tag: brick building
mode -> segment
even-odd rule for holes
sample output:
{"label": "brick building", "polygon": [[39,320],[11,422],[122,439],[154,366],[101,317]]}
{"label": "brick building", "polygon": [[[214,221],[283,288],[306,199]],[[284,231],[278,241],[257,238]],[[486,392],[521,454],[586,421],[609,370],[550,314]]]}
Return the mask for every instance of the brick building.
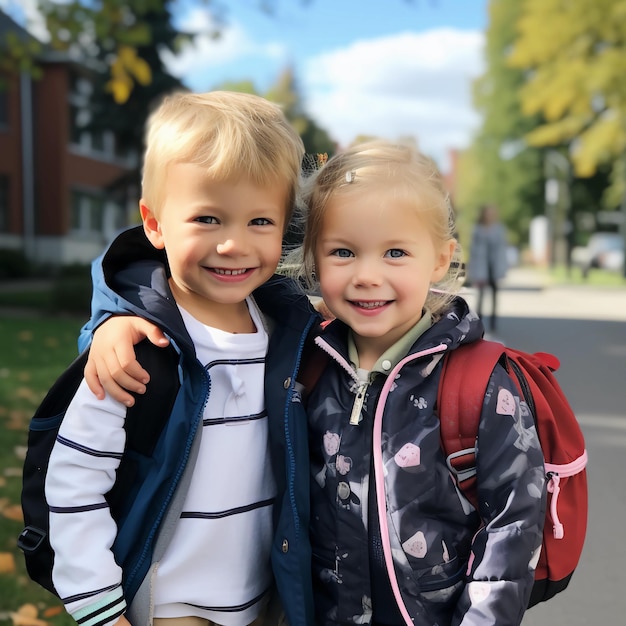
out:
{"label": "brick building", "polygon": [[[89,262],[100,253],[113,234],[128,224],[129,216],[137,213],[136,202],[130,203],[126,196],[113,193],[111,189],[115,182],[135,171],[140,156],[136,153],[119,154],[114,136],[110,132],[92,133],[80,130],[89,117],[87,105],[91,87],[90,71],[86,64],[77,62],[66,55],[44,49],[38,61],[43,73],[37,80],[27,73],[3,76],[4,88],[0,89],[0,249],[22,249],[28,258],[36,263],[58,265]],[[22,38],[30,36],[7,15],[0,12],[0,42],[5,41],[9,31]]]}

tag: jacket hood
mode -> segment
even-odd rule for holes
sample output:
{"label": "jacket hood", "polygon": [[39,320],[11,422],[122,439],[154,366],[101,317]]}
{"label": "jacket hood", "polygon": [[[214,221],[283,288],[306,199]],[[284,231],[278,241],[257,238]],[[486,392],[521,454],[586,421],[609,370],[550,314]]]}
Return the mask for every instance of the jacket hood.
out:
{"label": "jacket hood", "polygon": [[168,285],[167,257],[164,251],[154,248],[146,237],[142,227],[138,226],[122,232],[111,244],[101,258],[101,263],[94,263],[94,283],[117,309],[117,313],[125,313],[137,315],[160,326],[167,334],[193,352],[193,346]]}
{"label": "jacket hood", "polygon": [[461,297],[457,296],[441,319],[432,325],[418,340],[421,349],[430,347],[442,343],[448,345],[451,350],[462,344],[475,341],[484,335],[484,326],[477,314],[469,308],[467,301]]}

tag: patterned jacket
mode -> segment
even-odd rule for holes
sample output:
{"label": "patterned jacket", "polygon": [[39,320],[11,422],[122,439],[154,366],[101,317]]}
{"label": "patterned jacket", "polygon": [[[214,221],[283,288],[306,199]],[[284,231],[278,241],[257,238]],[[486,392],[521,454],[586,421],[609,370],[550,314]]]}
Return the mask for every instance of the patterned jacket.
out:
{"label": "patterned jacket", "polygon": [[[477,443],[478,512],[461,494],[448,468],[441,446],[436,401],[443,354],[482,335],[482,324],[459,297],[445,317],[426,330],[397,364],[387,363],[388,373],[373,373],[364,389],[348,358],[347,329],[340,321],[329,324],[315,342],[333,357],[308,398],[309,432],[311,455],[311,532],[316,620],[318,625],[369,623],[372,619],[372,593],[375,607],[387,607],[384,616],[376,609],[373,621],[421,626],[511,626],[520,624],[529,597],[542,538],[545,509],[544,460],[532,418],[525,404],[521,403],[512,380],[499,364],[494,370],[484,398]],[[355,397],[360,391],[365,393],[358,424],[354,418]]]}

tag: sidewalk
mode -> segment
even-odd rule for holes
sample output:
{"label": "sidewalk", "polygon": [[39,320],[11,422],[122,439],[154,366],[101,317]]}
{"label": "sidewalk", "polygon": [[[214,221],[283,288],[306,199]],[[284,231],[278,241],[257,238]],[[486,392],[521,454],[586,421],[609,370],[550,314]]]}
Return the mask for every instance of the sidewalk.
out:
{"label": "sidewalk", "polygon": [[[615,321],[626,321],[626,289],[620,289],[581,285],[566,285],[554,283],[548,274],[531,268],[512,268],[502,282],[498,295],[498,317],[507,317],[581,319]],[[476,305],[476,290],[470,287],[463,290],[463,296],[472,307]],[[484,309],[490,312],[490,293],[487,289]]]}
{"label": "sidewalk", "polygon": [[553,281],[550,275],[546,272],[530,267],[520,267],[509,268],[506,276],[502,281],[501,285],[502,289],[530,289],[541,290],[553,285]]}

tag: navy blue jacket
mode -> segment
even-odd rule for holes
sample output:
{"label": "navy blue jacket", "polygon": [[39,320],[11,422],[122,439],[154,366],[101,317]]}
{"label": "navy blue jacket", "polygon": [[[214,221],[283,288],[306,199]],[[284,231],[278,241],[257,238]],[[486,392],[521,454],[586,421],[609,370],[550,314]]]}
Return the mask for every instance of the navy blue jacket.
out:
{"label": "navy blue jacket", "polygon": [[[82,330],[79,345],[82,349],[89,343],[93,330],[112,314],[138,315],[156,324],[166,333],[179,356],[178,368],[181,385],[163,439],[156,448],[154,462],[141,489],[141,496],[122,520],[115,548],[116,556],[124,566],[126,599],[131,603],[131,615],[143,619],[146,615],[146,578],[155,555],[162,548],[163,532],[170,515],[175,519],[177,512],[176,502],[184,488],[185,469],[189,467],[197,428],[210,387],[210,381],[195,352],[168,286],[165,253],[152,247],[140,227],[123,232],[104,254],[93,263],[92,272],[94,287],[91,319]],[[309,533],[309,485],[307,419],[295,386],[304,346],[310,330],[319,324],[320,318],[311,306],[307,297],[291,279],[275,276],[254,292],[253,296],[264,316],[270,335],[266,365],[265,398],[269,422],[273,467],[278,489],[278,497],[274,508],[275,534],[272,549],[272,563],[278,590],[290,626],[304,626],[314,624]]]}

